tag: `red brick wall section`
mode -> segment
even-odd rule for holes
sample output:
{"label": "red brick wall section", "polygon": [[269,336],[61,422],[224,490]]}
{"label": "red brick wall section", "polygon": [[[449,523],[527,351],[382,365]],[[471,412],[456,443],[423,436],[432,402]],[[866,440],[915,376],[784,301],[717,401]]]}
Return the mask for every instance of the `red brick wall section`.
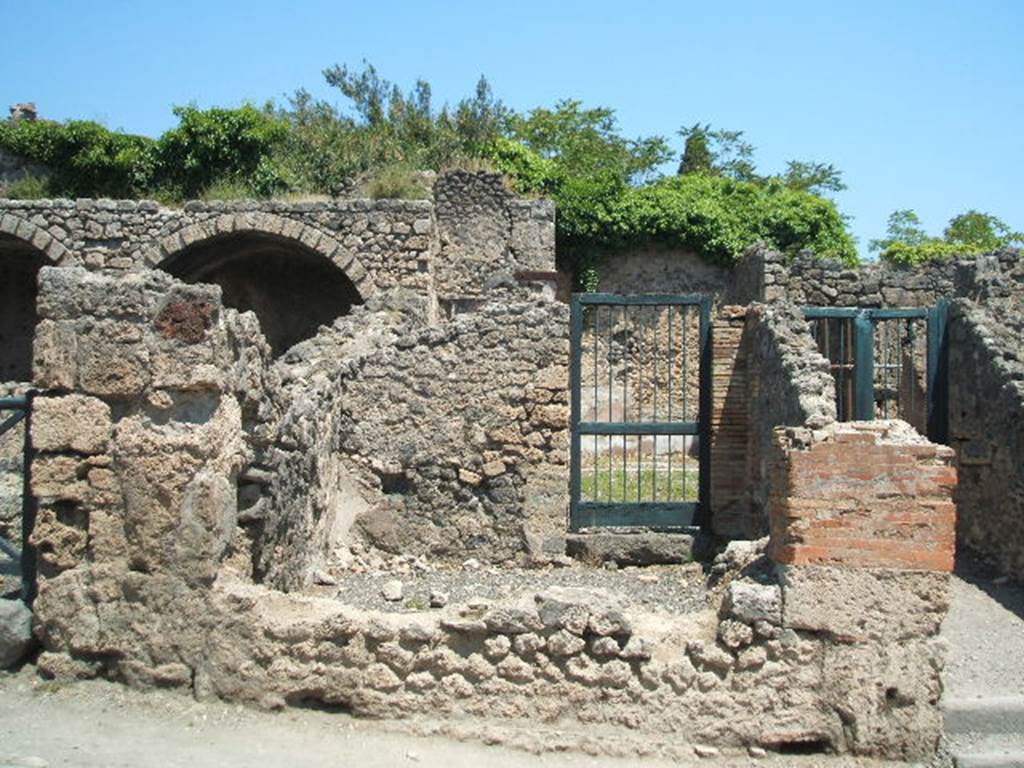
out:
{"label": "red brick wall section", "polygon": [[774,560],[782,564],[893,568],[950,572],[953,568],[955,544],[955,510],[952,495],[958,481],[951,449],[928,442],[901,421],[835,423],[821,430],[782,428],[776,430],[776,450],[770,461],[772,495],[769,499],[770,537],[769,551]]}
{"label": "red brick wall section", "polygon": [[710,471],[712,527],[717,535],[745,538],[756,536],[761,532],[756,520],[752,519],[749,502],[747,461],[748,445],[748,401],[746,357],[742,340],[746,323],[747,307],[725,306],[719,309],[713,321],[712,334],[712,358],[711,466]]}

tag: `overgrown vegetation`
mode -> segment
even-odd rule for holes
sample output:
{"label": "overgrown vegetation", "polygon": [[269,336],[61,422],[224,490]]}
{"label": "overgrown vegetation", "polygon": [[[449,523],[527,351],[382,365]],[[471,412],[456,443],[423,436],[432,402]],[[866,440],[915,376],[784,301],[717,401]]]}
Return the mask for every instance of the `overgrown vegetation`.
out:
{"label": "overgrown vegetation", "polygon": [[889,215],[886,238],[871,241],[869,248],[880,253],[880,257],[892,263],[910,266],[921,264],[931,260],[949,258],[960,255],[971,255],[1024,245],[1024,233],[1014,231],[1004,222],[992,215],[972,210],[951,218],[941,238],[929,236],[924,229],[918,216],[912,209],[901,209]]}
{"label": "overgrown vegetation", "polygon": [[[177,126],[155,139],[112,131],[90,121],[0,121],[0,148],[49,167],[47,179],[26,179],[4,190],[7,196],[152,197],[169,203],[197,197],[205,199],[363,193],[375,197],[421,197],[430,193],[422,172],[458,167],[489,168],[505,173],[516,191],[553,197],[558,206],[557,234],[562,262],[585,276],[595,254],[656,242],[693,250],[710,260],[727,265],[758,240],[790,253],[806,249],[853,264],[858,258],[846,221],[828,195],[846,188],[840,172],[831,164],[792,160],[781,174],[762,174],[755,165],[753,147],[740,131],[717,130],[702,122],[681,129],[682,153],[662,136],[629,138],[622,133],[612,109],[587,107],[571,99],[518,114],[496,100],[486,79],[480,78],[472,95],[451,106],[434,104],[430,85],[421,79],[406,93],[366,63],[358,70],[336,65],[324,71],[325,80],[344,97],[344,109],[300,89],[282,104],[245,105],[236,109],[176,107]],[[916,231],[905,210],[894,214],[888,238],[871,243],[888,260],[910,264],[968,249],[986,249],[1019,242],[1022,238],[997,219],[972,211],[955,220],[941,239]],[[675,176],[662,172],[680,157]]]}

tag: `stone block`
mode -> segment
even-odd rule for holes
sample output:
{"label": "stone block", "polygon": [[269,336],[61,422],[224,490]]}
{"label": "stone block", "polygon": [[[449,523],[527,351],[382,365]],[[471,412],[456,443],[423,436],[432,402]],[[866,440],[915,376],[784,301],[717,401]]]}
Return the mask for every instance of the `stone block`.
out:
{"label": "stone block", "polygon": [[33,402],[31,438],[34,449],[41,452],[69,452],[89,454],[103,453],[108,450],[112,425],[110,407],[100,399],[79,395],[68,395],[61,397],[37,397]]}
{"label": "stone block", "polygon": [[820,566],[778,566],[783,598],[783,624],[789,628],[826,633],[843,642],[897,642],[936,635],[949,607],[949,576],[945,573],[888,569],[856,569]]}
{"label": "stone block", "polygon": [[582,561],[595,564],[606,562],[615,562],[621,565],[643,565],[684,563],[692,560],[693,537],[687,534],[645,532],[641,533],[602,533],[572,534],[566,537],[566,554]]}
{"label": "stone block", "polygon": [[904,760],[920,760],[934,754],[942,728],[942,715],[937,703],[942,692],[941,672],[944,662],[944,643],[937,638],[912,640],[901,643],[851,645],[827,644],[825,648],[823,685],[821,691],[824,701],[838,712],[843,721],[847,742],[844,747],[852,753]]}
{"label": "stone block", "polygon": [[782,622],[782,604],[780,588],[776,585],[767,585],[747,581],[735,580],[729,584],[722,606],[722,613],[744,623],[752,625],[759,621],[764,621],[777,625]]}
{"label": "stone block", "polygon": [[27,654],[33,643],[33,638],[31,630],[32,612],[19,600],[0,599],[0,669],[6,669],[16,664]]}

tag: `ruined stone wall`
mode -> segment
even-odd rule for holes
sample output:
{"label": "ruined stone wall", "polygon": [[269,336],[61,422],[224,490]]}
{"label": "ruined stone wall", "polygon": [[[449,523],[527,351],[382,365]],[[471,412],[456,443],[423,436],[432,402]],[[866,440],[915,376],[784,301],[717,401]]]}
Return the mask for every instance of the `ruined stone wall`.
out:
{"label": "ruined stone wall", "polygon": [[597,255],[598,291],[619,294],[661,293],[666,294],[707,294],[719,298],[727,291],[731,278],[729,270],[708,262],[695,253],[652,245],[644,248]]}
{"label": "ruined stone wall", "polygon": [[970,551],[1004,574],[1017,579],[1024,578],[1024,380],[1024,361],[1020,352],[1024,335],[1024,311],[1017,300],[992,298],[987,306],[960,299],[953,304],[950,317],[949,398],[949,440],[957,452],[960,481],[956,497],[959,516],[958,543],[962,550]]}
{"label": "ruined stone wall", "polygon": [[[271,708],[308,703],[342,707],[362,717],[413,717],[495,737],[504,724],[529,728],[536,741],[628,754],[684,755],[689,744],[825,751],[910,759],[932,754],[942,725],[938,707],[942,654],[936,635],[949,601],[945,573],[794,567],[779,570],[753,546],[729,549],[716,563],[717,585],[710,608],[682,615],[653,611],[601,590],[554,588],[450,606],[442,611],[375,612],[356,609],[328,598],[274,593],[224,572],[210,588],[197,588],[168,573],[143,573],[94,564],[46,581],[36,606],[45,650],[38,662],[43,675],[60,679],[103,675],[138,687],[179,687],[200,698],[214,697]],[[585,735],[596,726],[615,739],[587,740]]]}
{"label": "ruined stone wall", "polygon": [[[246,381],[261,376],[267,349],[254,324],[221,307],[216,286],[188,286],[156,271],[119,277],[95,275],[80,268],[44,268],[40,274],[40,321],[35,352],[36,385],[45,392],[35,397],[32,424],[32,491],[39,506],[31,541],[38,552],[40,575],[44,580],[89,563],[106,563],[144,573],[172,573],[188,584],[208,584],[231,549],[244,547],[237,532],[236,479],[253,452],[243,433],[243,412],[248,410]],[[238,354],[245,347],[254,354]]]}
{"label": "ruined stone wall", "polygon": [[554,278],[555,210],[552,201],[519,199],[506,187],[501,175],[456,171],[442,175],[434,185],[434,202],[439,243],[434,276],[436,292],[446,315],[455,315],[500,290],[510,296],[527,297],[532,289],[520,285],[521,278],[529,273],[546,272]]}
{"label": "ruined stone wall", "polygon": [[836,409],[833,380],[829,372],[827,360],[819,354],[810,336],[808,325],[799,309],[782,301],[771,305],[755,304],[747,311],[742,346],[748,372],[746,400],[747,414],[745,485],[749,490],[745,508],[740,505],[737,510],[737,524],[760,535],[767,531],[767,506],[772,480],[768,463],[773,449],[774,431],[778,426],[806,426],[817,430],[836,420]]}
{"label": "ruined stone wall", "polygon": [[[460,561],[472,556],[486,563],[546,559],[562,554],[567,502],[567,309],[526,283],[497,284],[474,299],[473,311],[437,325],[423,308],[420,278],[371,293],[363,305],[271,361],[254,315],[223,308],[219,289],[205,297],[205,326],[190,329],[199,343],[223,315],[228,335],[215,352],[197,360],[176,358],[148,325],[155,307],[185,288],[156,269],[97,270],[71,266],[45,270],[36,337],[35,385],[43,389],[111,399],[119,403],[112,418],[120,424],[120,409],[144,408],[135,402],[177,378],[189,404],[207,379],[233,393],[247,457],[232,473],[235,513],[254,577],[285,590],[305,587],[335,549],[361,540],[388,552]],[[173,254],[209,239],[222,221],[239,231],[295,237],[307,248],[324,248],[311,224],[293,232],[283,216],[243,211],[185,227],[157,246]],[[49,505],[39,518],[38,543],[53,550],[44,563],[50,574],[72,567],[88,552],[88,537],[80,518]],[[553,266],[553,252],[543,249],[554,223],[542,216],[528,226],[536,240],[500,227],[488,242],[508,261],[516,251],[528,267]],[[429,203],[396,203],[380,209],[430,214]],[[371,217],[369,229],[380,234],[395,223]],[[506,207],[527,214],[533,205],[507,199]],[[22,219],[8,228],[36,238]],[[117,212],[101,201],[94,208],[78,203],[78,209]],[[195,323],[196,319],[171,315],[166,323]],[[52,490],[65,476],[42,488],[56,502]],[[357,284],[375,289],[367,272]],[[473,230],[466,230],[464,247],[470,247]],[[308,211],[321,214],[331,207],[315,206]]]}
{"label": "ruined stone wall", "polygon": [[0,201],[0,233],[13,235],[37,247],[55,265],[115,270],[142,270],[152,268],[189,246],[212,238],[254,232],[278,236],[313,249],[345,271],[364,297],[379,289],[399,285],[426,293],[429,282],[432,222],[432,205],[427,201],[374,201],[360,200],[305,203],[286,203],[259,201],[189,203],[180,209],[165,208],[152,201],[80,200]]}
{"label": "ruined stone wall", "polygon": [[[262,462],[269,475],[257,567],[274,586],[293,588],[307,584],[318,553],[360,539],[386,552],[459,562],[471,557],[490,563],[549,558],[563,553],[567,499],[568,356],[567,309],[563,304],[538,300],[515,303],[491,302],[440,327],[425,326],[410,316],[397,321],[369,306],[294,351],[295,362],[278,364],[283,379],[280,400],[283,414],[274,444]],[[341,517],[330,534],[318,522],[329,509]]]}
{"label": "ruined stone wall", "polygon": [[979,280],[1000,281],[1018,297],[1024,296],[1024,262],[1019,251],[1008,250],[986,255],[934,260],[910,268],[884,262],[867,262],[855,267],[817,258],[811,253],[802,253],[792,258],[761,245],[750,248],[732,271],[732,299],[737,303],[784,300],[802,306],[871,307],[928,307],[941,300],[969,294]]}

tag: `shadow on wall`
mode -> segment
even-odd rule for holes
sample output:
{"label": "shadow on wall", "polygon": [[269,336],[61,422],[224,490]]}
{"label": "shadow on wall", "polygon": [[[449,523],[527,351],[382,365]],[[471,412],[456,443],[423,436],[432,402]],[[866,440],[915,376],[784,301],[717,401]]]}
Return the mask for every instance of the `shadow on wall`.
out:
{"label": "shadow on wall", "polygon": [[44,254],[23,240],[5,235],[0,235],[0,381],[30,381],[32,377],[32,347],[35,328],[38,320],[36,304],[38,270],[49,261]]}
{"label": "shadow on wall", "polygon": [[345,273],[319,253],[295,241],[269,234],[249,232],[217,236],[189,246],[166,260],[159,268],[189,283],[211,283],[222,287],[223,304],[241,311],[253,311],[259,319],[261,329],[277,358],[296,343],[316,335],[319,328],[350,312],[353,305],[361,304],[363,300],[355,286]]}

